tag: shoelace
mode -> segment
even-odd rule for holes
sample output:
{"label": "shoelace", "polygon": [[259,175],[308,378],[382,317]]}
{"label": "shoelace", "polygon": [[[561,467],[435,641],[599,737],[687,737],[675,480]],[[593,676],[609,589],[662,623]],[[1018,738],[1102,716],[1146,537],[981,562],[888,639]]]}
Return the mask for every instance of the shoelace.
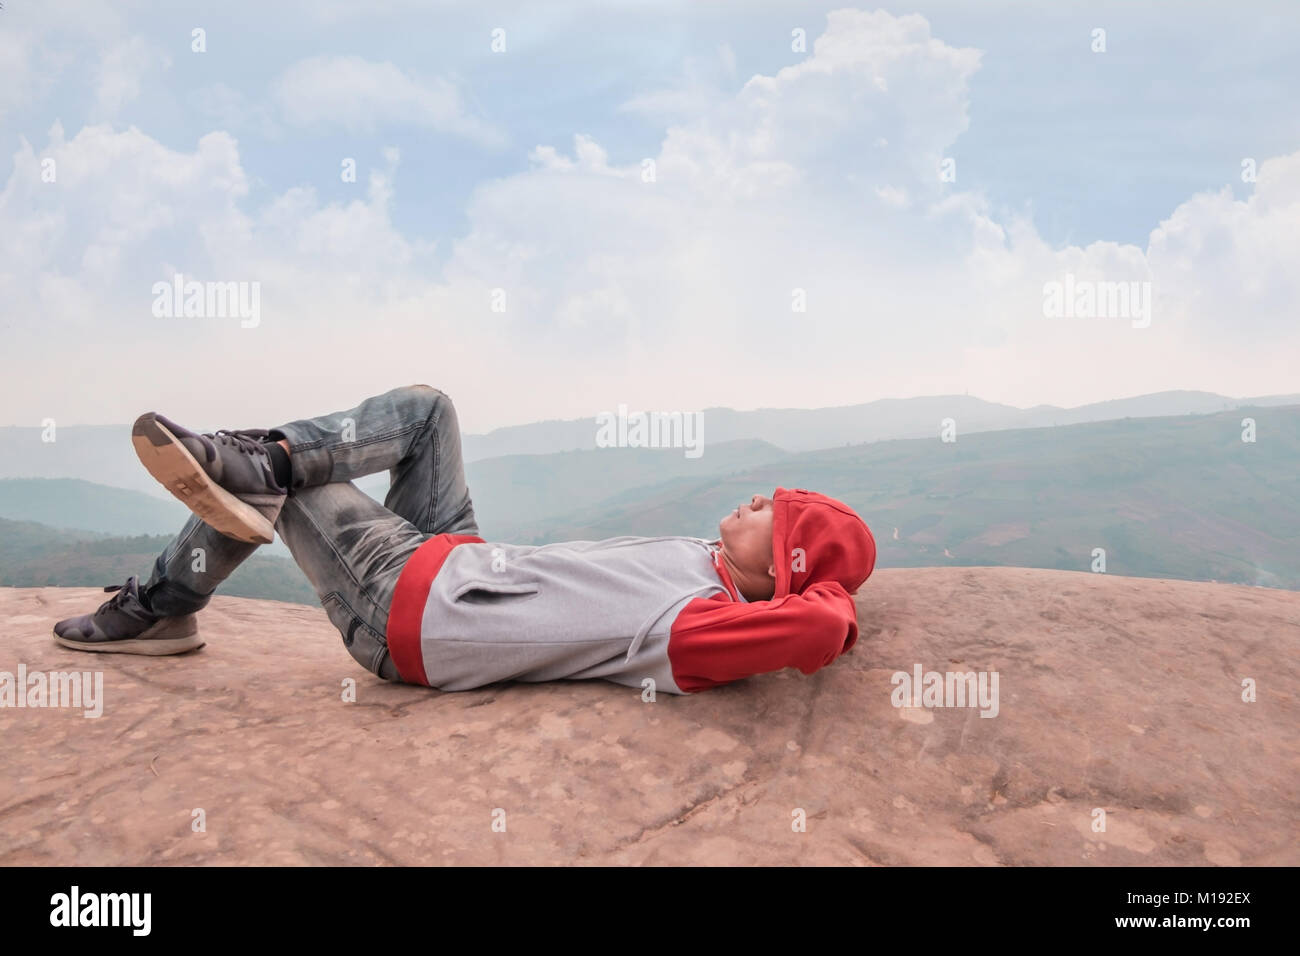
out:
{"label": "shoelace", "polygon": [[252,455],[266,455],[266,450],[264,444],[261,439],[269,437],[269,430],[263,429],[246,429],[232,430],[220,429],[208,436],[218,443],[231,446],[242,452]]}
{"label": "shoelace", "polygon": [[124,600],[130,593],[125,584],[117,584],[103,587],[103,592],[117,592],[114,597],[102,604],[96,611],[97,614],[120,607]]}

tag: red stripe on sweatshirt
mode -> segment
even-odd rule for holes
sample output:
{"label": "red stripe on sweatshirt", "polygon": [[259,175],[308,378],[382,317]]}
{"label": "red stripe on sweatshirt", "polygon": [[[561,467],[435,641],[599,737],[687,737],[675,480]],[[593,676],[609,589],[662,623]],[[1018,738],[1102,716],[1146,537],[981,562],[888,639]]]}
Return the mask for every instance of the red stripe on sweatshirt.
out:
{"label": "red stripe on sweatshirt", "polygon": [[432,582],[452,549],[462,543],[484,543],[484,539],[473,535],[440,534],[429,538],[408,558],[396,584],[387,620],[386,635],[390,655],[402,680],[407,683],[429,686],[424,666],[421,645],[422,620]]}

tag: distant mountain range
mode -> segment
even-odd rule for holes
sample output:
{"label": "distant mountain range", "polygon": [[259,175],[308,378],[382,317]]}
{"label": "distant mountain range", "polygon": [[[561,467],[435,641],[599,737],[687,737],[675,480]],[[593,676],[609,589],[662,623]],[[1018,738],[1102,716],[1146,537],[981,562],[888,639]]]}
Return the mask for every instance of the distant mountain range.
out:
{"label": "distant mountain range", "polygon": [[[1124,575],[1232,582],[1300,589],[1300,404],[1286,407],[1240,409],[1215,415],[1138,419],[968,434],[949,444],[934,438],[887,441],[796,455],[721,476],[679,477],[535,521],[495,529],[502,540],[527,543],[678,533],[715,537],[719,518],[756,492],[769,494],[775,486],[811,488],[838,498],[858,510],[876,534],[879,567],[986,565],[1090,570],[1095,547],[1106,550],[1107,571]],[[1256,442],[1242,442],[1242,418],[1256,418]]]}
{"label": "distant mountain range", "polygon": [[[1300,404],[1238,406],[1229,411],[979,431],[961,399],[917,399],[908,412],[927,437],[849,444],[796,453],[761,439],[706,438],[706,454],[692,460],[676,449],[608,448],[502,456],[470,462],[466,470],[481,532],[486,539],[530,543],[672,532],[714,537],[718,519],[752,494],[780,486],[812,488],[843,499],[862,513],[877,536],[880,566],[995,565],[1088,570],[1096,548],[1103,548],[1110,573],[1255,584],[1300,589]],[[141,573],[189,514],[173,499],[76,479],[0,479],[0,584],[20,584],[36,573],[61,575],[49,584],[97,584],[106,573]],[[258,552],[257,560],[275,561],[256,583],[244,577],[238,594],[311,602],[311,591],[279,541]],[[1145,397],[1151,407],[1170,409],[1178,402],[1229,401],[1198,392]],[[388,475],[374,474],[357,484],[382,502]],[[957,442],[942,442],[937,423],[946,416],[957,420]],[[1248,415],[1257,421],[1257,441],[1241,441],[1241,420]],[[735,415],[805,416],[813,413],[731,413]],[[1133,410],[1128,403],[1106,403],[1108,410]],[[60,429],[60,444],[76,429]],[[808,421],[822,428],[832,417]]]}
{"label": "distant mountain range", "polygon": [[671,449],[615,448],[561,452],[545,455],[511,455],[467,463],[466,475],[482,535],[503,540],[505,536],[552,527],[551,519],[569,512],[580,504],[589,507],[614,503],[628,495],[637,496],[643,489],[678,480],[699,482],[787,459],[789,453],[763,441],[747,440],[710,444],[707,453],[693,460]]}
{"label": "distant mountain range", "polygon": [[139,492],[72,478],[0,478],[0,518],[36,522],[56,528],[87,530],[112,535],[173,534],[179,530],[191,514],[185,506],[170,496],[161,498]]}
{"label": "distant mountain range", "polygon": [[[0,478],[0,519],[38,523],[51,528],[113,536],[163,535],[169,538],[179,532],[190,516],[190,511],[170,495],[161,496],[69,478]],[[264,547],[261,553],[291,559],[288,548],[278,539]]]}
{"label": "distant mountain range", "polygon": [[[1064,409],[1046,405],[1023,409],[966,396],[945,396],[882,400],[853,406],[815,409],[761,409],[747,412],[715,407],[703,411],[704,456],[691,460],[703,463],[724,444],[736,441],[760,441],[786,452],[803,452],[865,442],[937,436],[942,418],[954,418],[959,435],[1006,429],[1046,427],[1125,418],[1209,414],[1239,407],[1300,404],[1300,394],[1243,399],[1196,391],[1170,391]],[[73,478],[118,488],[131,489],[159,499],[171,499],[140,466],[129,441],[130,425],[89,426],[65,425],[58,428],[55,442],[43,442],[40,427],[0,426],[0,478]],[[597,426],[593,418],[533,423],[462,436],[466,462],[516,455],[539,455],[578,450],[597,450]],[[372,494],[384,484],[378,479],[360,486]]]}
{"label": "distant mountain range", "polygon": [[[762,409],[742,412],[727,408],[703,409],[705,458],[714,444],[740,440],[761,440],[790,452],[803,452],[850,444],[937,435],[943,418],[954,418],[960,434],[1020,428],[1035,428],[1128,418],[1209,414],[1245,406],[1261,407],[1300,404],[1300,394],[1240,399],[1199,391],[1170,391],[1067,408],[1044,405],[1023,409],[960,395],[881,400],[858,405],[813,409]],[[466,461],[516,454],[538,454],[596,448],[596,426],[594,418],[542,422],[497,429],[486,434],[463,436]]]}

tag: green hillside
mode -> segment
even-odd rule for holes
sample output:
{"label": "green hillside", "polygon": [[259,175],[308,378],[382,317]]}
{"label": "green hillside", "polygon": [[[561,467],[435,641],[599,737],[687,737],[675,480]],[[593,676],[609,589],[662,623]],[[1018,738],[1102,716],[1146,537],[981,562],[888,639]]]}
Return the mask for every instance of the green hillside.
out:
{"label": "green hillside", "polygon": [[639,500],[642,489],[678,479],[695,480],[730,473],[789,458],[788,452],[762,441],[706,442],[702,456],[687,459],[682,449],[616,448],[563,452],[546,455],[511,455],[470,463],[465,469],[482,536],[499,539],[504,535],[536,534],[554,517],[569,511],[579,502],[612,506],[630,495]]}
{"label": "green hillside", "polygon": [[[578,509],[519,539],[537,543],[628,534],[686,533],[714,537],[719,518],[755,492],[770,494],[775,486],[811,488],[844,500],[864,516],[878,540],[879,566],[994,565],[1090,570],[1093,548],[1105,548],[1108,573],[1300,588],[1300,405],[1277,408],[1239,409],[1217,415],[1143,419],[962,435],[953,443],[922,439],[882,442],[801,455],[717,479],[670,481],[608,506]],[[1242,443],[1240,421],[1248,415],[1258,422],[1257,442]]]}
{"label": "green hillside", "polygon": [[[679,533],[715,536],[718,519],[756,492],[770,494],[776,486],[812,488],[842,499],[860,511],[877,536],[880,566],[991,565],[1089,570],[1095,548],[1105,548],[1108,573],[1254,584],[1300,589],[1300,405],[1235,410],[1209,415],[1149,418],[981,433],[959,432],[955,444],[934,438],[876,442],[793,456],[760,441],[711,444],[701,459],[686,459],[680,449],[614,449],[506,457],[472,463],[467,470],[481,531],[488,540],[534,543],[624,535]],[[110,585],[133,573],[145,576],[168,535],[121,537],[0,518],[0,585]],[[155,516],[153,499],[77,481],[0,482],[0,501],[25,514],[49,512],[148,531]],[[315,604],[314,593],[291,560],[261,550],[221,589],[221,593]],[[382,500],[386,475],[374,475],[358,484]],[[1257,419],[1257,442],[1241,442],[1241,418]]]}
{"label": "green hillside", "polygon": [[[149,577],[156,556],[172,538],[168,535],[141,535],[133,537],[115,537],[90,532],[52,528],[38,523],[0,519],[0,586],[14,587],[77,586],[103,586],[123,583],[130,574],[139,575],[142,583]],[[256,554],[242,564],[220,588],[219,594],[310,604],[317,603],[316,595],[296,564],[286,558]]]}
{"label": "green hillside", "polygon": [[0,518],[18,521],[30,521],[59,528],[88,529],[109,534],[176,533],[190,515],[188,509],[176,500],[72,478],[0,478]]}

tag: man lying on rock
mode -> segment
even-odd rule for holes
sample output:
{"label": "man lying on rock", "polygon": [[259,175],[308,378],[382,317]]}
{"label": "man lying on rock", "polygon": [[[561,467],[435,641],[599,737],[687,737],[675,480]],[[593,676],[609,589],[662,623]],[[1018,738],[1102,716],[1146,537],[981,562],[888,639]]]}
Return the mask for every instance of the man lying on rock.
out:
{"label": "man lying on rock", "polygon": [[[858,633],[852,594],[874,570],[875,542],[867,526],[849,506],[814,492],[777,488],[773,498],[757,495],[721,520],[717,541],[685,536],[626,537],[528,546],[482,541],[464,475],[457,412],[448,396],[419,384],[372,397],[351,410],[262,429],[197,434],[156,413],[144,414],[133,425],[132,442],[148,471],[194,513],[160,555],[144,588],[133,575],[94,613],[61,621],[53,628],[59,644],[79,650],[157,655],[182,653],[202,646],[195,616],[226,577],[277,530],[311,583],[352,657],[384,679],[458,692],[496,682],[599,678],[684,695],[790,666],[811,674],[854,646]],[[387,470],[392,481],[383,506],[356,487],[352,479]]]}

